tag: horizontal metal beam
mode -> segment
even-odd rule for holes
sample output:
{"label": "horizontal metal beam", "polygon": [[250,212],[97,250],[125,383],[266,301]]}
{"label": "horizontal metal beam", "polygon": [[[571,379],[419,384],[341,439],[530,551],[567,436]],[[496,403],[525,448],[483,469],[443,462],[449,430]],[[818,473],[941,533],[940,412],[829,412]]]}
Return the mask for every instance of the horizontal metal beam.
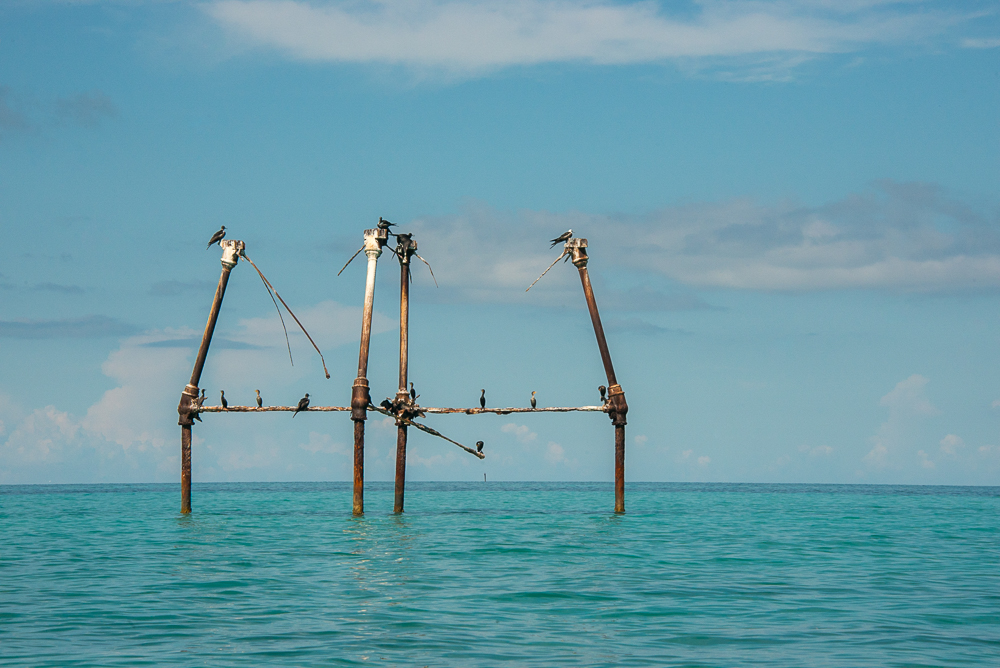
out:
{"label": "horizontal metal beam", "polygon": [[[430,414],[465,414],[469,415],[486,414],[506,415],[513,413],[540,413],[547,412],[551,413],[568,412],[607,412],[607,408],[603,406],[585,406],[581,407],[509,408],[459,408],[419,407],[419,411]],[[220,406],[202,406],[196,410],[200,413],[214,413],[237,412],[247,413],[268,412],[293,412],[297,411],[297,406],[269,406],[265,407],[247,406],[236,406],[230,405],[227,409]],[[310,406],[307,410],[299,412],[340,412],[351,411],[351,407],[329,406]],[[368,411],[384,412],[369,405]]]}

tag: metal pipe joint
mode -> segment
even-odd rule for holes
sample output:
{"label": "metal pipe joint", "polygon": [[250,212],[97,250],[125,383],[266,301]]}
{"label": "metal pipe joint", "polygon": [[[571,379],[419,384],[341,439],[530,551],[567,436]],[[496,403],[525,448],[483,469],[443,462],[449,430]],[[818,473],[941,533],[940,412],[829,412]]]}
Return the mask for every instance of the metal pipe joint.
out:
{"label": "metal pipe joint", "polygon": [[245,243],[240,240],[224,240],[219,242],[223,250],[223,256],[221,260],[223,267],[230,269],[234,268],[238,262],[240,256],[245,250]]}

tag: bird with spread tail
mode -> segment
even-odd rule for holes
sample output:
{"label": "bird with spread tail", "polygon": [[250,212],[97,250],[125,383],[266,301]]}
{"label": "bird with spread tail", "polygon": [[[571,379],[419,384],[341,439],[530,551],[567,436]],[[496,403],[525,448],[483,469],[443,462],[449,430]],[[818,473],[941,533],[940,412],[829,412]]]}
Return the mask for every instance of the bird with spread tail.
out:
{"label": "bird with spread tail", "polygon": [[559,243],[567,241],[572,237],[572,228],[566,232],[551,240],[551,244],[550,248],[552,248]]}
{"label": "bird with spread tail", "polygon": [[220,229],[212,236],[207,246],[207,249],[219,242],[225,237],[226,233],[225,231],[226,229],[223,224]]}
{"label": "bird with spread tail", "polygon": [[224,394],[224,390],[220,390],[221,400],[221,405],[223,409],[228,409],[228,402],[225,397]]}
{"label": "bird with spread tail", "polygon": [[256,391],[255,389],[256,395],[256,401],[258,408],[262,407],[262,399],[260,395],[260,391],[258,388]]}
{"label": "bird with spread tail", "polygon": [[310,403],[309,396],[310,396],[307,392],[303,398],[299,400],[298,404],[293,414],[293,418],[301,411],[307,411]]}
{"label": "bird with spread tail", "polygon": [[479,401],[480,401],[481,408],[485,409],[486,405],[485,393],[485,389],[481,389],[481,393],[482,393]]}
{"label": "bird with spread tail", "polygon": [[476,443],[477,453],[482,453],[484,445],[484,441],[477,441]]}
{"label": "bird with spread tail", "polygon": [[530,400],[531,408],[534,409],[537,407],[536,396],[535,398],[536,392],[537,391],[532,391]]}

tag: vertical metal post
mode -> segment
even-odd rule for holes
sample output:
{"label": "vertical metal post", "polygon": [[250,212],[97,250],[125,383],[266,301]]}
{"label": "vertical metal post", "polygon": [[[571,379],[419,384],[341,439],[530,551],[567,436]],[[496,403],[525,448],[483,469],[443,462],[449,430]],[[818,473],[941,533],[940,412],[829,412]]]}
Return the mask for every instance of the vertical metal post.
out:
{"label": "vertical metal post", "polygon": [[[402,412],[413,401],[407,390],[408,370],[408,331],[410,267],[410,260],[418,245],[408,236],[398,237],[397,255],[400,263],[400,340],[399,363],[399,382],[395,403],[398,411]],[[407,425],[397,418],[397,439],[395,481],[394,513],[404,512],[405,479],[407,438]]]}
{"label": "vertical metal post", "polygon": [[223,250],[222,262],[222,271],[211,309],[190,380],[183,391],[178,407],[179,419],[178,424],[182,427],[181,442],[181,473],[182,501],[181,512],[186,514],[191,512],[191,444],[193,417],[197,411],[198,387],[218,318],[231,271],[238,264],[239,255],[245,248],[244,242],[236,240],[223,240],[219,242]]}
{"label": "vertical metal post", "polygon": [[364,231],[364,249],[368,259],[362,328],[359,359],[358,375],[352,387],[351,414],[354,425],[354,469],[353,514],[357,516],[364,513],[363,491],[364,485],[364,422],[367,417],[367,407],[371,403],[367,372],[377,261],[388,238],[388,231],[376,228]]}
{"label": "vertical metal post", "polygon": [[579,271],[584,292],[608,381],[608,393],[609,415],[615,427],[615,513],[625,513],[624,493],[625,435],[626,416],[628,409],[623,390],[617,382],[614,370],[588,272],[587,239],[572,238],[565,244],[572,254],[572,261]]}

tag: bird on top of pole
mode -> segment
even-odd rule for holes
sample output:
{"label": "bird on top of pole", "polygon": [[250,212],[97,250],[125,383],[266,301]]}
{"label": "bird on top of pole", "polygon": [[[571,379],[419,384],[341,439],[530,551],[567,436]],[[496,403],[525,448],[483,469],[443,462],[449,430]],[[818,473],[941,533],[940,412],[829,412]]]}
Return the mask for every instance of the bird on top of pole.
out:
{"label": "bird on top of pole", "polygon": [[386,220],[380,216],[377,226],[378,229],[389,230],[391,226],[396,225],[390,222],[391,221]]}
{"label": "bird on top of pole", "polygon": [[568,231],[551,240],[551,244],[550,248],[554,248],[554,246],[561,242],[565,242],[571,238],[573,233],[572,229],[569,229]]}
{"label": "bird on top of pole", "polygon": [[225,231],[226,229],[223,224],[220,229],[213,234],[206,248],[208,249],[213,245],[221,241],[225,237],[226,233]]}

